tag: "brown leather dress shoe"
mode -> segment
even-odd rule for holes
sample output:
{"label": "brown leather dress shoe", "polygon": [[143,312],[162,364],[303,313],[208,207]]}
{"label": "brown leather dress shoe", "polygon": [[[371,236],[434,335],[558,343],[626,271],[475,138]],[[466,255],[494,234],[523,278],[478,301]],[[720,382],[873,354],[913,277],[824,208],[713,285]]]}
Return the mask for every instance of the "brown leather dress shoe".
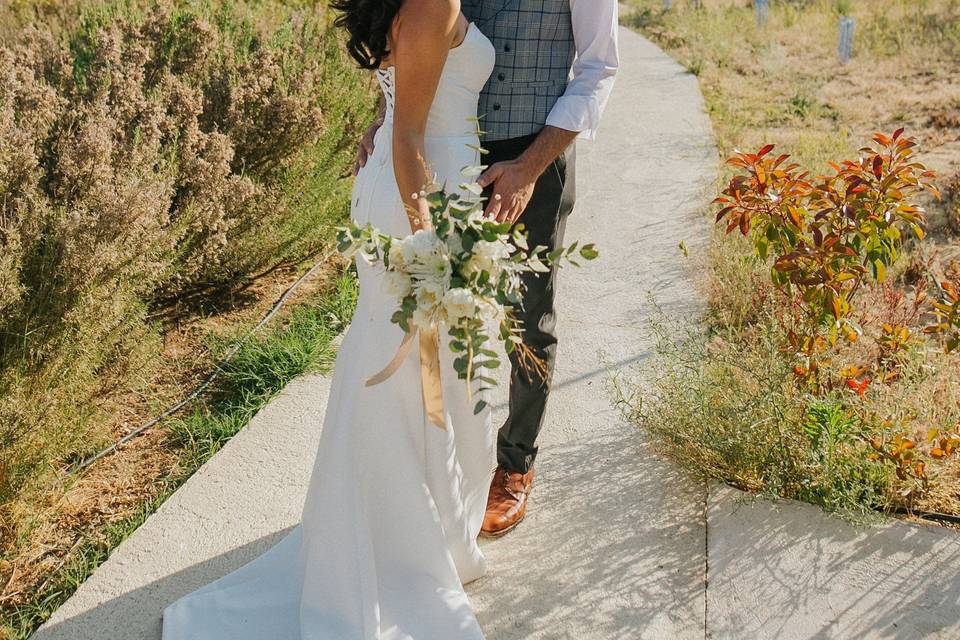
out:
{"label": "brown leather dress shoe", "polygon": [[516,527],[524,518],[529,494],[532,486],[534,475],[533,466],[526,474],[509,471],[502,467],[498,466],[495,472],[491,485],[484,519],[480,535],[489,538],[496,538],[504,535]]}

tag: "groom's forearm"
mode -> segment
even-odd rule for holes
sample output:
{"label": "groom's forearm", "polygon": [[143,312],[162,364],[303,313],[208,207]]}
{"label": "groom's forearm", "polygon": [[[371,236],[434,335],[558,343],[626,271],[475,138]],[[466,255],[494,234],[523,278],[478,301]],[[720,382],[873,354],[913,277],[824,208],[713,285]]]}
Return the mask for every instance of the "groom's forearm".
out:
{"label": "groom's forearm", "polygon": [[544,127],[526,150],[519,156],[518,161],[528,168],[531,175],[538,178],[556,158],[560,156],[575,139],[579,133],[547,125]]}

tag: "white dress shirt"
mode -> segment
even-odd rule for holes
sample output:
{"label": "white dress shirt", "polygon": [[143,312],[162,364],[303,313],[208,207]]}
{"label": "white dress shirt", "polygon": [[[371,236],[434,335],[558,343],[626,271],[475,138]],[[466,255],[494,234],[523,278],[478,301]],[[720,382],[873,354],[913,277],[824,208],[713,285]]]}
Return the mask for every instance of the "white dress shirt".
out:
{"label": "white dress shirt", "polygon": [[595,138],[601,117],[613,87],[619,64],[618,37],[618,0],[570,0],[572,24],[576,50],[576,57],[572,67],[572,77],[566,90],[553,107],[546,121],[546,125],[580,133],[578,138],[591,140]]}

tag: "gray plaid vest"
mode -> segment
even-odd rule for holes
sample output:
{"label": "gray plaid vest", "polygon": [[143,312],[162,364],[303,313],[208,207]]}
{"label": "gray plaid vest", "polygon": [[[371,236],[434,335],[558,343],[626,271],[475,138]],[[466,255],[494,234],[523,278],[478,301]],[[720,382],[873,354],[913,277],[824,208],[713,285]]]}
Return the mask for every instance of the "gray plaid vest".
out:
{"label": "gray plaid vest", "polygon": [[462,0],[462,11],[496,47],[496,61],[493,73],[481,93],[479,106],[480,128],[487,133],[482,140],[501,140],[533,134],[542,129],[551,110],[559,97],[565,92],[575,55],[575,46],[569,0]]}

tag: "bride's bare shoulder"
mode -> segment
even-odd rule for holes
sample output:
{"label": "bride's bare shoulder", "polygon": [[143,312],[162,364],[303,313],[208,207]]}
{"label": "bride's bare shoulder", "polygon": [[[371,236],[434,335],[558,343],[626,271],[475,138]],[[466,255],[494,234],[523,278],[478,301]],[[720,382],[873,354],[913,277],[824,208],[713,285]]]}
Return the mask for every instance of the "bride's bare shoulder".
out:
{"label": "bride's bare shoulder", "polygon": [[424,28],[435,31],[451,32],[456,25],[460,12],[460,0],[404,0],[398,13],[396,22],[394,26],[395,31],[399,31],[405,23],[415,27],[419,30]]}

